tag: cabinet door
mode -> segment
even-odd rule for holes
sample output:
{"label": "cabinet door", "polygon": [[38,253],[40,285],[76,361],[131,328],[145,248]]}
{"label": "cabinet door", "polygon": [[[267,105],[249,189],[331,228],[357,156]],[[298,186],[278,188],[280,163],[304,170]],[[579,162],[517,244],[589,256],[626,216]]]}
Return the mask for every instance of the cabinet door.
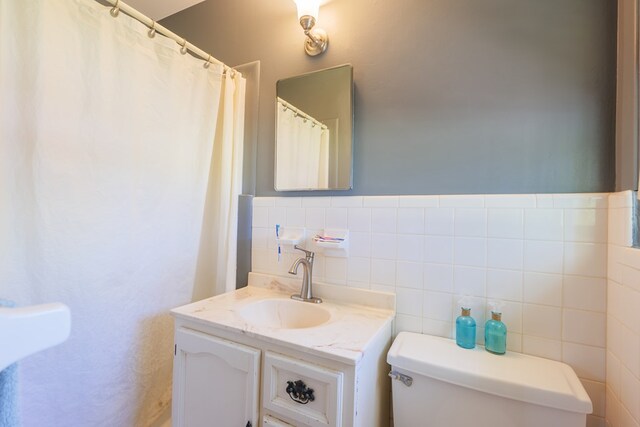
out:
{"label": "cabinet door", "polygon": [[172,417],[173,427],[242,427],[258,425],[258,408],[260,350],[217,338],[185,328],[179,328],[175,333],[176,352],[174,361]]}

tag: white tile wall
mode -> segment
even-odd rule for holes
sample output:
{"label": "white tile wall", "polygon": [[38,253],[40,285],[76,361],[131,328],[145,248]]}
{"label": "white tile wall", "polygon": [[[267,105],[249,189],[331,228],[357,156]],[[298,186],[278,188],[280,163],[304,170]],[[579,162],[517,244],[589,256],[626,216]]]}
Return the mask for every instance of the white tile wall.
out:
{"label": "white tile wall", "polygon": [[[608,241],[608,282],[605,287],[600,281],[585,282],[588,292],[594,296],[607,292],[606,371],[606,417],[609,427],[640,427],[640,249],[631,248],[633,203],[634,192],[623,192],[609,195]],[[577,284],[572,284],[567,291],[567,297],[574,306],[594,308],[595,301],[585,295],[579,295],[574,288]]]}
{"label": "white tile wall", "polygon": [[[499,300],[504,303],[503,315],[508,328],[508,349],[568,362],[580,376],[594,404],[594,415],[589,418],[589,426],[604,426],[605,395],[619,397],[620,414],[617,419],[632,419],[638,408],[623,405],[637,385],[627,378],[614,390],[605,391],[606,319],[607,269],[607,242],[628,242],[626,228],[617,222],[624,217],[625,204],[614,198],[608,211],[607,194],[530,195],[256,198],[254,202],[253,271],[284,275],[296,256],[287,247],[279,265],[275,255],[274,220],[285,226],[305,226],[309,237],[325,228],[349,228],[350,244],[348,258],[338,258],[317,254],[314,278],[319,281],[397,293],[396,331],[410,331],[453,337],[455,319],[459,314],[459,299],[464,295],[472,296],[472,313],[479,325],[478,340],[482,344],[483,324],[488,315],[488,301]],[[621,376],[623,367],[633,374],[640,371],[640,356],[634,366],[628,366],[634,356],[617,356],[618,364],[607,367]],[[640,255],[634,265],[614,270],[618,277],[640,278]],[[623,313],[634,313],[628,293],[620,296]],[[640,341],[636,336],[635,354],[640,353]],[[630,346],[621,337],[618,347]],[[633,325],[621,323],[631,334]],[[619,355],[617,347],[608,351]]]}

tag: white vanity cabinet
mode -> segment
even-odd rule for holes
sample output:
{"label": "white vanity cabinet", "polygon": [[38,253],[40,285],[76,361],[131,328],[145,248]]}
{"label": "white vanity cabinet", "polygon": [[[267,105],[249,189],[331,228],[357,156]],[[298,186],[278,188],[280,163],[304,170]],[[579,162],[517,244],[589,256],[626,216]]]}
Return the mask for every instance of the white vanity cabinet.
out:
{"label": "white vanity cabinet", "polygon": [[252,337],[176,318],[173,403],[173,427],[245,427],[249,426],[278,427],[291,426],[330,427],[372,427],[389,425],[389,404],[390,386],[385,358],[391,339],[391,324],[374,340],[363,357],[355,364],[344,363]]}
{"label": "white vanity cabinet", "polygon": [[259,394],[260,350],[214,337],[210,335],[186,328],[177,328],[175,335],[175,347],[172,422],[174,426],[257,426],[259,414]]}

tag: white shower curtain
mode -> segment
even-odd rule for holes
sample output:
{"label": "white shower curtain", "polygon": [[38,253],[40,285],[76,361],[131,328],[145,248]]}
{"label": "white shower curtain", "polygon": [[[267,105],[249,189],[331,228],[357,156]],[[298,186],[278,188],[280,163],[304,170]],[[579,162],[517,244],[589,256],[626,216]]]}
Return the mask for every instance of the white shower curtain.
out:
{"label": "white shower curtain", "polygon": [[146,27],[121,13],[114,19],[107,8],[91,0],[0,0],[0,296],[24,305],[59,301],[71,306],[73,331],[68,342],[19,362],[21,415],[24,426],[146,426],[169,405],[173,351],[171,308],[189,302],[193,296],[206,296],[234,287],[237,196],[240,188],[244,81],[240,76],[223,75],[220,66],[203,67],[203,61],[180,53],[176,43],[159,35],[149,39]]}
{"label": "white shower curtain", "polygon": [[277,160],[276,187],[281,190],[292,189],[320,189],[328,187],[329,164],[329,131],[311,120],[297,114],[279,101],[276,105],[277,115]]}

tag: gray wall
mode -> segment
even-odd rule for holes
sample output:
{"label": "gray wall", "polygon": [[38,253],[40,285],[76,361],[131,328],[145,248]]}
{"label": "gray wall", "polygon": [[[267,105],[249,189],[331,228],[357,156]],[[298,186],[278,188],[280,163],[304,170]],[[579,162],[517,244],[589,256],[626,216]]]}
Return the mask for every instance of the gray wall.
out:
{"label": "gray wall", "polygon": [[278,194],[273,190],[275,81],[289,76],[346,63],[353,64],[356,90],[355,116],[354,190],[336,194],[429,194],[575,192],[606,191],[614,190],[614,154],[616,1],[608,0],[333,0],[321,7],[318,26],[328,31],[331,40],[327,53],[314,59],[302,52],[303,36],[292,0],[209,0],[162,21],[164,25],[231,65],[261,60],[260,103],[256,169],[256,195],[263,196]]}

